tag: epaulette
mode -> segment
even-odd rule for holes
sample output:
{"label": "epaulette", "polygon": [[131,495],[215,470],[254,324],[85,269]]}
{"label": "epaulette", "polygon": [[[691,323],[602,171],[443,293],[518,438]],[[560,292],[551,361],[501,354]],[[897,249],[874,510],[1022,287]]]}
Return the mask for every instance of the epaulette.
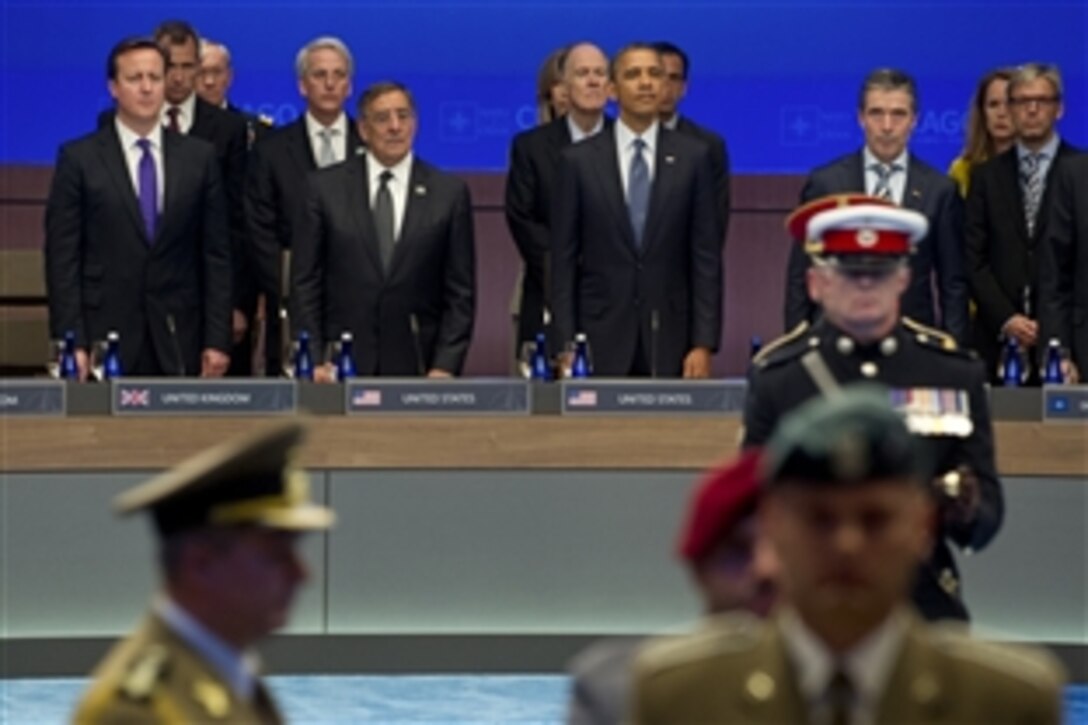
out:
{"label": "epaulette", "polygon": [[754,616],[744,612],[732,612],[717,616],[693,633],[677,636],[668,636],[652,640],[641,649],[638,656],[639,668],[645,671],[661,671],[727,653],[748,651],[760,640],[762,623]]}
{"label": "epaulette", "polygon": [[960,626],[943,624],[932,625],[931,635],[935,646],[946,655],[962,661],[966,661],[995,672],[1000,672],[1019,681],[1031,682],[1041,686],[1060,687],[1064,679],[1062,667],[1054,657],[1044,650],[1013,644],[998,644],[971,637],[965,634]]}
{"label": "epaulette", "polygon": [[930,349],[934,349],[953,354],[958,357],[971,358],[975,357],[973,352],[959,347],[955,339],[945,331],[922,324],[908,317],[903,316],[902,321],[903,325],[918,343]]}
{"label": "epaulette", "polygon": [[121,693],[130,700],[141,701],[148,699],[165,671],[169,656],[168,648],[158,644],[153,644],[146,647],[133,662],[121,682],[120,689]]}
{"label": "epaulette", "polygon": [[753,358],[752,365],[762,368],[772,363],[791,358],[798,352],[807,349],[807,345],[803,346],[798,345],[805,332],[809,330],[809,325],[808,321],[802,321],[790,331],[766,344]]}

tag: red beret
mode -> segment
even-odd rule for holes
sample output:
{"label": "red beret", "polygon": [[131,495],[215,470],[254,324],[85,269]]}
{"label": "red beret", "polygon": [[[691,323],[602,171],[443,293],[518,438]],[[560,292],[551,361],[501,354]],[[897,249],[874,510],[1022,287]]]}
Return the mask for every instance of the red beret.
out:
{"label": "red beret", "polygon": [[691,498],[686,523],[681,533],[678,554],[693,564],[708,555],[717,542],[724,538],[743,516],[754,509],[759,499],[760,489],[759,467],[761,459],[761,450],[749,449],[727,464],[717,466],[706,473]]}

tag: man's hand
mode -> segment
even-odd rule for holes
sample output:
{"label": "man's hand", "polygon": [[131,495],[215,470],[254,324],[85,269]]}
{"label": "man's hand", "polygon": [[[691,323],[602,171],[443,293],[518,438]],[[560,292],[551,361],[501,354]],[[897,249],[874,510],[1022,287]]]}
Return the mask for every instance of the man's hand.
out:
{"label": "man's hand", "polygon": [[227,354],[212,348],[207,348],[202,351],[201,368],[201,377],[210,378],[215,378],[222,377],[226,372],[229,366],[230,358]]}
{"label": "man's hand", "polygon": [[314,382],[319,383],[333,383],[337,381],[337,369],[334,363],[328,362],[323,364],[319,365],[314,368]]}
{"label": "man's hand", "polygon": [[933,480],[933,484],[940,495],[940,510],[945,526],[958,528],[967,527],[973,524],[981,503],[981,493],[977,476],[966,466],[961,466]]}
{"label": "man's hand", "polygon": [[1079,371],[1075,363],[1072,360],[1066,359],[1061,360],[1061,370],[1064,383],[1069,384],[1076,384],[1080,382]]}
{"label": "man's hand", "polygon": [[697,347],[691,350],[685,357],[683,365],[683,377],[686,379],[704,379],[710,377],[711,369],[711,356],[710,352],[707,348]]}
{"label": "man's hand", "polygon": [[426,378],[441,379],[449,379],[454,377],[452,373],[438,368],[432,368],[427,374]]}
{"label": "man's hand", "polygon": [[236,344],[242,341],[248,327],[248,323],[244,314],[239,309],[234,309],[232,315],[232,332],[233,342]]}
{"label": "man's hand", "polygon": [[1038,322],[1020,314],[1015,314],[1007,320],[1002,328],[1002,332],[1017,339],[1021,347],[1030,347],[1036,345],[1038,334]]}
{"label": "man's hand", "polygon": [[88,379],[89,367],[89,357],[87,351],[82,348],[77,348],[75,351],[75,358],[78,374],[78,382],[84,382]]}

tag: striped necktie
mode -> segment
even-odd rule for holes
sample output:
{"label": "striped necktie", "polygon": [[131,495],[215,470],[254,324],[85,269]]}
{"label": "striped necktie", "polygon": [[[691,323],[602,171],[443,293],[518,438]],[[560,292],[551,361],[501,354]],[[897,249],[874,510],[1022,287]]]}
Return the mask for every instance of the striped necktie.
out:
{"label": "striped necktie", "polygon": [[890,164],[873,163],[868,168],[875,173],[877,177],[877,182],[871,195],[889,201],[894,201],[892,189],[890,185],[891,176],[903,170],[900,164]]}
{"label": "striped necktie", "polygon": [[1045,155],[1041,153],[1027,153],[1020,159],[1020,177],[1023,200],[1023,208],[1029,236],[1034,234],[1035,227],[1044,187],[1044,182],[1041,165]]}

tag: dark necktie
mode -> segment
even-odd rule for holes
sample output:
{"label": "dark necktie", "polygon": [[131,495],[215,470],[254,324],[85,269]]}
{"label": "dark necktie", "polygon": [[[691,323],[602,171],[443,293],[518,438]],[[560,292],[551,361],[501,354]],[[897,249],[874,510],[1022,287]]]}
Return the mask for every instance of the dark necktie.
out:
{"label": "dark necktie", "polygon": [[379,248],[383,269],[388,270],[394,247],[395,240],[394,231],[394,212],[392,196],[388,183],[394,176],[391,171],[386,170],[380,174],[380,185],[376,195],[374,206],[374,217],[379,244]]}
{"label": "dark necktie", "polygon": [[176,106],[172,106],[167,109],[168,121],[168,127],[172,132],[181,133],[179,119],[180,109]]}
{"label": "dark necktie", "polygon": [[142,152],[138,165],[138,193],[140,210],[145,224],[149,245],[154,242],[158,211],[158,185],[156,169],[154,158],[151,152],[151,143],[149,139],[141,138],[136,143]]}
{"label": "dark necktie", "polygon": [[885,200],[894,202],[892,191],[890,184],[891,177],[896,173],[902,170],[901,164],[888,164],[874,163],[869,167],[877,176],[877,182],[872,195]]}
{"label": "dark necktie", "polygon": [[628,192],[627,196],[629,216],[637,248],[641,248],[650,194],[650,183],[649,168],[643,153],[646,143],[642,138],[636,138],[633,143],[634,150],[629,169],[628,180]]}
{"label": "dark necktie", "polygon": [[1041,163],[1045,155],[1041,153],[1027,153],[1021,159],[1020,163],[1021,185],[1023,197],[1023,209],[1029,235],[1033,235],[1043,192],[1043,177]]}
{"label": "dark necktie", "polygon": [[839,669],[834,674],[827,687],[826,696],[828,707],[830,725],[850,725],[852,721],[851,712],[855,694],[853,686],[848,676],[843,670]]}

